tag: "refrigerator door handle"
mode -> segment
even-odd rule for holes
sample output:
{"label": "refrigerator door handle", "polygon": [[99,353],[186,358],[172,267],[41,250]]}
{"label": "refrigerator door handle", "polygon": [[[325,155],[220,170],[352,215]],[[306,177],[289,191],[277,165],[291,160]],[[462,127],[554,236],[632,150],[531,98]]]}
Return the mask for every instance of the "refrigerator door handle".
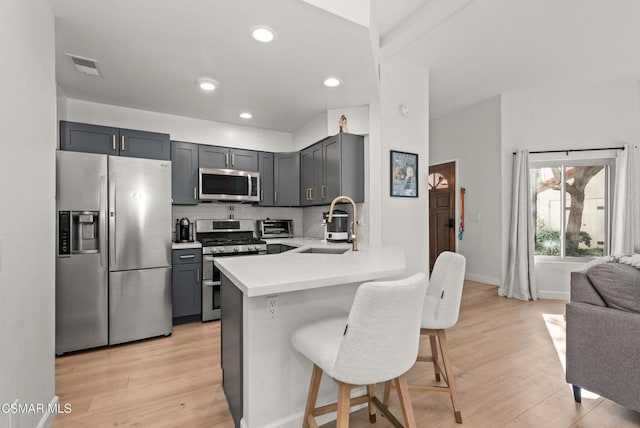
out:
{"label": "refrigerator door handle", "polygon": [[100,236],[99,239],[100,263],[101,267],[105,266],[106,262],[105,258],[107,249],[106,240],[106,219],[105,219],[107,211],[106,207],[107,201],[106,176],[102,175],[100,178],[100,190],[99,213],[99,232]]}
{"label": "refrigerator door handle", "polygon": [[116,266],[117,259],[116,250],[116,223],[115,219],[116,205],[116,194],[115,183],[111,183],[109,187],[109,245],[110,263],[112,267]]}

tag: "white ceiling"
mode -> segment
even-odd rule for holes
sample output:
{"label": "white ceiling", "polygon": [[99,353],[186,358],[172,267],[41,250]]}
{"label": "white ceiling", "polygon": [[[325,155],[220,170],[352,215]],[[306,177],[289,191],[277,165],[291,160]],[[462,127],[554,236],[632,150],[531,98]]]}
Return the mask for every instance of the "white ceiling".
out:
{"label": "white ceiling", "polygon": [[[366,105],[375,89],[375,76],[368,29],[298,0],[242,0],[224,1],[202,0],[147,0],[125,1],[103,0],[50,0],[56,19],[56,76],[61,89],[68,97],[171,114],[291,132],[323,111],[332,108]],[[97,60],[102,77],[94,77],[77,72],[65,52]],[[250,37],[250,28],[258,23],[270,26],[277,31],[277,40],[270,44],[259,44]],[[205,93],[196,87],[195,78],[208,75],[221,83],[214,93]],[[338,88],[325,88],[321,83],[329,75],[337,75],[345,82]],[[237,117],[241,111],[250,111],[254,118],[248,121]]]}
{"label": "white ceiling", "polygon": [[[368,29],[299,0],[243,0],[223,1],[201,0],[146,0],[126,1],[104,0],[50,0],[56,17],[56,69],[58,83],[68,97],[148,110],[291,132],[326,109],[367,104],[376,94],[374,69]],[[381,38],[382,55],[417,64],[430,69],[431,115],[435,117],[499,94],[538,86],[629,79],[640,80],[640,0],[372,0],[372,10]],[[71,53],[98,60],[103,77],[90,77],[77,72],[63,53]],[[249,27],[263,23],[276,29],[279,38],[268,46],[256,43],[249,37]],[[222,83],[213,94],[202,93],[193,83],[199,76],[211,76]],[[332,90],[320,84],[327,75],[340,75],[345,84]],[[238,118],[238,113],[247,110],[255,116],[250,122]]]}

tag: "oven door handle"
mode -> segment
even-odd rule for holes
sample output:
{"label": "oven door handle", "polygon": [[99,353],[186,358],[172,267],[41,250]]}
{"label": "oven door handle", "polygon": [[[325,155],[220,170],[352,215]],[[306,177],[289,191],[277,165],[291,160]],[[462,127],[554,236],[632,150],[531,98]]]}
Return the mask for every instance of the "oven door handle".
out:
{"label": "oven door handle", "polygon": [[214,256],[210,255],[203,255],[203,261],[206,262],[214,262]]}
{"label": "oven door handle", "polygon": [[218,286],[221,284],[220,281],[204,280],[203,282],[203,286],[206,287],[211,287]]}

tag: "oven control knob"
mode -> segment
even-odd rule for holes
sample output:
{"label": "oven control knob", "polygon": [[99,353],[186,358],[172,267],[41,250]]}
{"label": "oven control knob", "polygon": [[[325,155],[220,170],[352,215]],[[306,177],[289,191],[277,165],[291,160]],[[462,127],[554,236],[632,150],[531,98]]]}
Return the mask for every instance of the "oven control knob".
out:
{"label": "oven control knob", "polygon": [[220,249],[219,251],[219,248],[213,248],[214,255],[215,253],[219,253]]}
{"label": "oven control knob", "polygon": [[255,251],[256,247],[255,249],[255,246],[249,246],[248,249],[250,251]]}
{"label": "oven control knob", "polygon": [[240,251],[240,248],[238,247],[234,247],[234,252],[236,252],[236,253]]}

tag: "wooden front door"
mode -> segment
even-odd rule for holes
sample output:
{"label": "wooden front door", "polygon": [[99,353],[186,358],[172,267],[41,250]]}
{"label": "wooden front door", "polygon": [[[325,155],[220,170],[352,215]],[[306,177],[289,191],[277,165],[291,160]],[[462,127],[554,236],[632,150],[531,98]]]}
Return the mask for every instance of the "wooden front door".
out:
{"label": "wooden front door", "polygon": [[455,162],[435,165],[429,167],[429,177],[428,181],[429,189],[429,228],[430,244],[429,249],[430,259],[429,263],[431,271],[438,255],[444,251],[455,251],[455,233],[456,229],[455,220]]}

